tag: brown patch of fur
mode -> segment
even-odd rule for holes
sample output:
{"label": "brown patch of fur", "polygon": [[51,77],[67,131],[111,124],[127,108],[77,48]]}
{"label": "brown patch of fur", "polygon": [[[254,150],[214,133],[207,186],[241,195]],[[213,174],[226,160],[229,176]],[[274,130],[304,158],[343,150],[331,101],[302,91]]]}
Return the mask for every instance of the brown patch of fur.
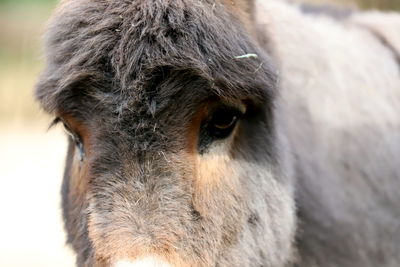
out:
{"label": "brown patch of fur", "polygon": [[[222,154],[220,155],[215,155],[197,156],[196,165],[195,166],[196,171],[194,179],[194,190],[199,199],[198,203],[203,203],[203,200],[213,198],[214,193],[218,188],[222,186],[227,187],[233,189],[232,183],[235,181],[234,172],[230,163],[231,159],[228,155]],[[202,208],[198,211],[203,214],[208,212],[207,207]]]}
{"label": "brown patch of fur", "polygon": [[75,200],[78,201],[83,200],[87,192],[88,182],[89,178],[88,177],[89,170],[88,169],[87,164],[80,164],[78,160],[74,160],[72,163],[71,171],[70,188],[72,189],[70,192],[70,198]]}
{"label": "brown patch of fur", "polygon": [[[199,133],[202,121],[208,116],[213,106],[218,105],[218,102],[208,101],[203,104],[203,105],[194,116],[190,124],[187,135],[187,149],[189,160],[191,167],[193,176],[193,190],[201,199],[211,199],[214,192],[219,187],[228,187],[233,190],[236,186],[234,183],[235,179],[231,179],[235,176],[235,170],[232,169],[231,162],[230,148],[235,138],[236,132],[236,128],[228,139],[223,141],[217,149],[217,151],[213,151],[202,155],[198,151]],[[232,102],[231,105],[238,106],[238,109],[245,111],[246,107],[242,104],[236,105]],[[207,213],[207,207],[204,207],[199,210],[201,214]],[[199,201],[201,204],[202,200]],[[197,206],[196,208],[201,208]]]}
{"label": "brown patch of fur", "polygon": [[[228,140],[224,140],[220,147],[216,148],[216,151],[213,150],[209,153],[201,155],[197,152],[192,156],[193,172],[192,171],[193,179],[193,190],[194,194],[193,203],[196,210],[203,216],[209,215],[209,207],[203,203],[212,203],[217,195],[227,191],[237,194],[240,187],[238,185],[239,181],[235,172],[236,170],[229,151],[233,142],[236,131],[236,129]],[[224,201],[229,201],[229,199],[225,199]]]}
{"label": "brown patch of fur", "polygon": [[69,127],[81,138],[84,146],[85,156],[88,160],[80,162],[80,160],[76,158],[76,147],[73,148],[74,156],[72,162],[71,170],[70,189],[71,187],[70,195],[71,199],[82,202],[87,192],[89,180],[90,173],[89,168],[90,164],[89,163],[92,156],[92,149],[91,132],[93,135],[94,131],[87,128],[88,127],[78,120],[72,116],[65,114],[59,116],[63,118],[63,120],[67,122]]}
{"label": "brown patch of fur", "polygon": [[83,143],[85,146],[85,152],[90,154],[91,150],[91,142],[90,133],[94,134],[92,133],[95,132],[91,129],[89,129],[89,127],[73,116],[66,114],[62,114],[58,116],[67,122],[69,127],[76,133],[77,133],[80,138],[82,138]]}
{"label": "brown patch of fur", "polygon": [[207,113],[207,105],[210,103],[204,103],[198,110],[191,120],[187,131],[187,139],[186,150],[189,155],[195,155],[198,153],[197,148],[199,140],[199,131],[201,124],[202,120],[206,117]]}

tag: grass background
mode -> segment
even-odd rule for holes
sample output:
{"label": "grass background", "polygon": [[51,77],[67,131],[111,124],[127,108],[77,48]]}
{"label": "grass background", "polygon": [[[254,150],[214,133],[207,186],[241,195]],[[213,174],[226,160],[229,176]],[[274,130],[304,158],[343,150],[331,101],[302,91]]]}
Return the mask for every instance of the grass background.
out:
{"label": "grass background", "polygon": [[[33,88],[39,73],[43,66],[43,60],[41,56],[41,38],[47,18],[56,4],[55,0],[0,0],[0,167],[0,208],[2,215],[0,222],[0,266],[14,267],[21,266],[59,267],[73,266],[73,255],[64,246],[64,235],[61,221],[60,200],[59,194],[65,150],[65,138],[59,129],[46,133],[46,128],[51,119],[42,113],[33,99]],[[400,0],[292,0],[328,4],[332,2],[353,6],[357,3],[364,8],[372,8],[400,10]]]}

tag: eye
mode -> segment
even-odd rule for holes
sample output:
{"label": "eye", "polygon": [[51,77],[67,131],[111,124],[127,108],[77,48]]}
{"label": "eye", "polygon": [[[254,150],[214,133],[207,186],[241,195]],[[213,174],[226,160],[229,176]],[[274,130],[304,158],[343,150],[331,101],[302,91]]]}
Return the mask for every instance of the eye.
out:
{"label": "eye", "polygon": [[235,127],[238,121],[242,116],[242,112],[234,108],[225,106],[224,107],[220,107],[215,110],[212,114],[207,124],[206,128],[209,136],[220,139],[228,137],[231,133]]}
{"label": "eye", "polygon": [[79,154],[80,161],[83,161],[85,154],[84,146],[81,138],[76,132],[72,130],[72,128],[66,121],[61,118],[56,118],[53,123],[54,124],[56,124],[60,122],[63,124],[64,128],[67,133],[71,138],[75,145],[78,150]]}

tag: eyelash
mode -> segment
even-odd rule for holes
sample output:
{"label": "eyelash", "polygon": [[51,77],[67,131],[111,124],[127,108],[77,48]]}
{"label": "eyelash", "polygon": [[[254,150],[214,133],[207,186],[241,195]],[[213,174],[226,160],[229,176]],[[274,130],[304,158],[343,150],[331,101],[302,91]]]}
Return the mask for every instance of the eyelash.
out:
{"label": "eyelash", "polygon": [[84,161],[83,160],[85,156],[85,152],[83,143],[81,137],[71,129],[67,122],[65,122],[62,118],[58,117],[56,117],[51,123],[49,127],[49,129],[61,123],[62,123],[65,130],[72,140],[78,149],[80,157],[80,161]]}

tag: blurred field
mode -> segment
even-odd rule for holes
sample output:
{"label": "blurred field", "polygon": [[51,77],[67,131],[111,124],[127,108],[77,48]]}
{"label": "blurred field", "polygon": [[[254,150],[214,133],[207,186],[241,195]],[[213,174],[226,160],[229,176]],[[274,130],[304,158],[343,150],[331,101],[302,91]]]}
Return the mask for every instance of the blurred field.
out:
{"label": "blurred field", "polygon": [[2,180],[0,190],[0,208],[2,215],[0,226],[0,266],[5,267],[31,266],[44,267],[62,267],[73,266],[73,259],[72,254],[65,246],[64,234],[61,221],[59,194],[61,183],[61,173],[65,151],[65,143],[64,136],[57,130],[47,133],[40,127],[35,128],[31,127],[2,127],[0,131],[0,161],[2,165],[0,172]]}
{"label": "blurred field", "polygon": [[40,37],[44,27],[44,22],[49,15],[50,11],[54,4],[36,4],[24,5],[16,3],[11,4],[3,1],[2,5],[0,5],[0,99],[1,103],[0,108],[0,121],[4,121],[21,124],[34,123],[42,118],[39,114],[37,106],[32,102],[32,87],[42,66],[42,60],[40,54]]}
{"label": "blurred field", "polygon": [[0,173],[1,182],[0,193],[0,209],[2,213],[0,225],[0,266],[11,267],[31,266],[35,267],[74,266],[74,259],[69,249],[65,247],[65,236],[62,225],[59,193],[61,184],[61,179],[65,150],[65,137],[60,129],[47,132],[47,125],[50,119],[41,112],[33,100],[32,88],[43,65],[40,50],[40,40],[46,20],[55,4],[55,1],[25,1],[19,0],[7,1],[1,0],[0,5],[0,160],[1,164]]}
{"label": "blurred field", "polygon": [[371,9],[392,10],[400,10],[400,1],[398,0],[295,0],[298,2],[307,2],[319,4],[338,4],[348,6],[356,7],[356,6],[360,7],[364,9]]}
{"label": "blurred field", "polygon": [[[1,182],[0,193],[0,208],[2,212],[2,218],[0,222],[0,266],[14,267],[21,266],[73,266],[73,258],[71,253],[64,245],[64,235],[61,221],[60,200],[59,195],[65,149],[65,141],[61,130],[45,131],[51,119],[43,114],[33,100],[32,88],[43,65],[40,49],[40,42],[45,22],[55,4],[55,0],[0,0],[0,160],[1,164],[0,173]],[[395,9],[400,10],[400,0],[336,0],[341,4],[354,6],[357,1],[363,8]],[[307,0],[308,2],[325,3],[332,3],[334,0]]]}

